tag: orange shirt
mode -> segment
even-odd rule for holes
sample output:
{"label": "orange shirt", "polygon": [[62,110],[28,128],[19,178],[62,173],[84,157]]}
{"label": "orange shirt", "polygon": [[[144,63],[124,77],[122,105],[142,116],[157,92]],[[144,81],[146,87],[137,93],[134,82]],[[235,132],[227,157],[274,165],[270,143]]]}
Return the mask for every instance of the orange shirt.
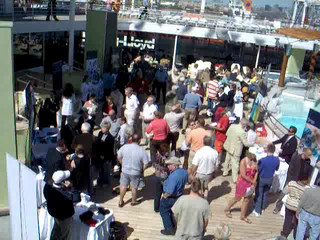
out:
{"label": "orange shirt", "polygon": [[211,134],[206,130],[200,127],[191,131],[189,135],[188,133],[187,140],[188,144],[191,146],[191,150],[196,152],[198,150],[204,146],[203,140],[205,136],[211,136]]}

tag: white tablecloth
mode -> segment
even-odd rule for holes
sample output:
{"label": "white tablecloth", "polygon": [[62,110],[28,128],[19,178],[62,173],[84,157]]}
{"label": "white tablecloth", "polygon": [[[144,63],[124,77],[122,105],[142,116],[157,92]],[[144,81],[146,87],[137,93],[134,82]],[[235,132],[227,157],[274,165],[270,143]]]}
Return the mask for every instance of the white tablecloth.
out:
{"label": "white tablecloth", "polygon": [[[287,177],[287,174],[289,166],[282,158],[278,158],[280,159],[280,165],[278,171],[275,172],[273,179],[273,181],[270,192],[275,192],[282,191],[284,187],[285,182]],[[263,148],[256,146],[249,148],[249,152],[250,152],[256,155],[258,161],[262,158],[266,157],[267,155],[263,150]],[[275,156],[278,156],[278,153],[275,153]]]}
{"label": "white tablecloth", "polygon": [[[94,219],[99,220],[95,227],[91,227],[81,222],[78,215],[80,215],[88,210],[88,207],[76,205],[75,208],[75,213],[73,217],[72,234],[72,240],[109,240],[109,231],[110,223],[114,221],[113,211],[109,209],[110,213],[104,216],[99,214],[93,216]],[[39,218],[40,240],[50,240],[51,233],[54,223],[54,217],[50,216],[47,210],[43,207],[40,209]]]}
{"label": "white tablecloth", "polygon": [[45,175],[42,173],[40,173],[36,175],[36,181],[37,187],[36,185],[37,191],[37,203],[38,209],[42,204],[42,203],[46,201],[43,194],[44,185],[45,185],[44,179]]}

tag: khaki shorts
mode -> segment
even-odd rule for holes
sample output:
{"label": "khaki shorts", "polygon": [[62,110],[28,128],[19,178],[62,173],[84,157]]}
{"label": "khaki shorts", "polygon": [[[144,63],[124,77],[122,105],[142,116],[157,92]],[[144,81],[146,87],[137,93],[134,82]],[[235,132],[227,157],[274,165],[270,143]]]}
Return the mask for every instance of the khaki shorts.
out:
{"label": "khaki shorts", "polygon": [[130,184],[134,189],[138,189],[140,183],[141,177],[141,175],[130,175],[122,172],[121,174],[120,181],[120,185],[122,185],[124,187],[128,187]]}
{"label": "khaki shorts", "polygon": [[192,162],[194,157],[196,153],[195,151],[190,150],[189,154],[188,163],[188,168],[192,168]]}
{"label": "khaki shorts", "polygon": [[210,174],[203,174],[197,173],[196,176],[200,181],[201,185],[201,188],[204,189],[208,189],[208,185],[214,178],[214,173]]}

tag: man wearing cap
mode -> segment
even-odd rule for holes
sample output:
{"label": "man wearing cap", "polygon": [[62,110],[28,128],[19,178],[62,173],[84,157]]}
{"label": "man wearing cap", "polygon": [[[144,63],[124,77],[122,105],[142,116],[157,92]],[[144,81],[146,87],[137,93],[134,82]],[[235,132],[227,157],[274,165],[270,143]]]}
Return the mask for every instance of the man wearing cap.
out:
{"label": "man wearing cap", "polygon": [[149,159],[146,153],[143,148],[138,145],[139,139],[138,135],[134,134],[132,137],[132,144],[126,144],[119,149],[118,154],[118,160],[122,166],[122,171],[120,179],[120,199],[118,205],[120,208],[123,207],[124,203],[123,199],[126,193],[127,187],[131,185],[132,199],[131,205],[133,206],[138,204],[137,197],[137,190],[143,175],[144,170],[148,168],[149,164]]}
{"label": "man wearing cap", "polygon": [[180,104],[173,105],[170,112],[165,114],[164,118],[167,122],[169,126],[170,131],[168,137],[169,144],[171,144],[171,151],[176,151],[176,144],[179,138],[179,132],[181,124],[185,114],[184,111],[181,111],[181,107]]}
{"label": "man wearing cap", "polygon": [[50,240],[72,240],[72,216],[74,215],[74,211],[73,202],[66,192],[67,188],[63,182],[70,177],[70,171],[57,171],[52,175],[52,179],[50,179],[49,183],[45,184],[44,189],[44,196],[47,202],[47,209],[49,213],[54,219],[54,225],[51,233]]}
{"label": "man wearing cap", "polygon": [[181,164],[180,160],[176,157],[170,157],[166,162],[168,169],[170,173],[168,177],[164,182],[163,187],[163,193],[162,198],[160,202],[160,214],[163,222],[164,228],[161,232],[164,235],[174,235],[173,213],[171,209],[179,197],[183,195],[184,191],[185,184],[188,183],[188,175],[187,170],[179,167]]}
{"label": "man wearing cap", "polygon": [[146,103],[143,106],[143,110],[141,114],[142,120],[142,141],[144,141],[140,144],[145,145],[149,144],[148,143],[148,139],[146,135],[146,129],[151,122],[155,117],[154,113],[157,111],[158,111],[158,109],[157,105],[153,104],[153,97],[151,96],[150,95],[147,99]]}
{"label": "man wearing cap", "polygon": [[189,120],[195,121],[197,117],[199,111],[202,104],[201,97],[196,93],[198,88],[197,87],[196,85],[192,87],[192,92],[185,95],[183,102],[183,107],[185,110],[185,119],[183,125],[184,130],[186,130],[187,124]]}

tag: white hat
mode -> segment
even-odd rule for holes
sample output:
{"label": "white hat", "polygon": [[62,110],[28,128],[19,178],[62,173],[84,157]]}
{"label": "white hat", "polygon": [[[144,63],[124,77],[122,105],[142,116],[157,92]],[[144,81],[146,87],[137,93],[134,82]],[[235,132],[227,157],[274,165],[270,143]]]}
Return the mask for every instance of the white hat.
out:
{"label": "white hat", "polygon": [[165,160],[165,164],[170,165],[179,165],[177,166],[181,165],[180,159],[176,157],[170,157],[166,162]]}
{"label": "white hat", "polygon": [[70,177],[71,174],[70,171],[63,171],[59,170],[55,172],[54,173],[52,177],[53,180],[55,184],[59,184],[65,180]]}

